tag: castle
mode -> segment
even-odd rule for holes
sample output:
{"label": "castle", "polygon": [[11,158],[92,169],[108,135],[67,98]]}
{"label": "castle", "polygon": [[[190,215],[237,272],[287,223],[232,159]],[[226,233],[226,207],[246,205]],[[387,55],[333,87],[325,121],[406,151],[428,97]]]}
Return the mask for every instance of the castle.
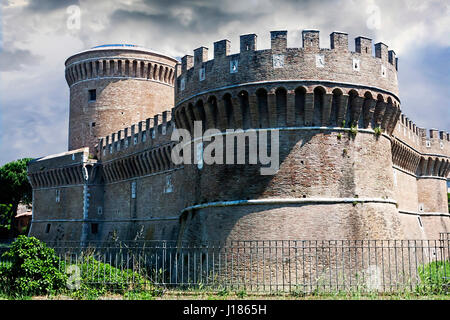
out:
{"label": "castle", "polygon": [[[440,232],[450,232],[446,182],[450,169],[450,136],[447,132],[419,128],[401,112],[397,78],[398,58],[385,44],[363,37],[355,38],[355,53],[349,50],[348,35],[340,32],[330,33],[330,48],[319,48],[319,30],[302,30],[302,48],[288,48],[286,31],[271,31],[271,49],[257,50],[257,37],[254,33],[240,36],[240,53],[230,55],[230,41],[215,41],[213,59],[208,61],[208,48],[200,47],[182,58],[181,63],[169,56],[133,45],[103,45],[76,54],[67,59],[65,73],[70,90],[69,152],[34,159],[28,166],[28,176],[33,188],[33,214],[30,234],[47,241],[138,240],[183,240],[196,241],[221,240],[326,239],[436,239]],[[228,129],[242,129],[246,132],[262,132],[276,129],[279,134],[279,169],[275,175],[261,175],[261,164],[174,164],[170,154],[177,142],[170,138],[175,129],[194,131],[194,121],[201,122],[203,130],[215,128],[225,137]],[[203,141],[200,148],[206,148],[209,142]]]}

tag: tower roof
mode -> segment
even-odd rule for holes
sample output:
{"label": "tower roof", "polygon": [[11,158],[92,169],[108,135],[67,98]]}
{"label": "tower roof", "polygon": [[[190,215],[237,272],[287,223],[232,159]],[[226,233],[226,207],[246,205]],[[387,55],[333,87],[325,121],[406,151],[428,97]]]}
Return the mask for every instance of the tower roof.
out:
{"label": "tower roof", "polygon": [[66,64],[69,59],[70,59],[78,55],[90,52],[99,51],[117,50],[132,51],[137,51],[150,54],[162,56],[173,60],[177,62],[178,62],[178,60],[171,56],[164,53],[163,53],[134,44],[124,44],[118,43],[120,44],[106,44],[95,46],[89,49],[81,51],[69,57],[66,61]]}

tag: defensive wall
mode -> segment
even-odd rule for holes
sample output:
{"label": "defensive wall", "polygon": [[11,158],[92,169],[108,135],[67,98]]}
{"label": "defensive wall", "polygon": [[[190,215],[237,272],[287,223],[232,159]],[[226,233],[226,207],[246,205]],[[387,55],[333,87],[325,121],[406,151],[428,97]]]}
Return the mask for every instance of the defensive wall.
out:
{"label": "defensive wall", "polygon": [[[136,121],[104,130],[94,147],[71,151],[67,154],[34,160],[28,167],[34,194],[32,234],[44,239],[61,240],[165,239],[202,241],[216,240],[313,239],[435,239],[440,232],[450,232],[445,182],[449,172],[449,134],[435,130],[427,131],[416,126],[400,110],[397,80],[398,61],[394,52],[382,43],[377,43],[373,54],[371,40],[362,36],[355,39],[356,52],[349,51],[347,34],[334,32],[330,36],[330,49],[319,48],[319,31],[306,30],[302,32],[303,48],[287,48],[287,31],[271,31],[271,49],[257,50],[256,35],[241,35],[240,53],[230,56],[230,41],[224,40],[214,43],[214,60],[208,60],[207,48],[201,47],[182,59],[182,63],[173,66],[175,73],[169,82],[175,83],[173,108],[156,107],[143,112]],[[170,140],[173,129],[182,128],[193,133],[193,121],[200,121],[204,129],[218,129],[216,137],[226,137],[228,129],[243,129],[246,135],[276,129],[279,133],[280,167],[276,175],[260,175],[260,164],[213,165],[173,164],[170,154],[176,142]],[[203,148],[208,147],[209,141],[203,141]],[[245,150],[247,160],[250,150]]]}

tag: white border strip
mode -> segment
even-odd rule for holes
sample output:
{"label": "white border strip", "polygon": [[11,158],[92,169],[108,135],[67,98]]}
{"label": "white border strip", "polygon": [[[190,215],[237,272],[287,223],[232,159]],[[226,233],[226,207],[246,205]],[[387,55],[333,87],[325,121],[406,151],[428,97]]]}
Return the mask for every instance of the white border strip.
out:
{"label": "white border strip", "polygon": [[227,201],[213,202],[195,205],[187,207],[181,210],[182,213],[189,210],[198,209],[208,208],[213,207],[224,207],[246,205],[255,205],[278,204],[327,204],[350,203],[384,203],[397,205],[396,201],[392,199],[372,198],[279,198],[281,199],[273,198],[268,199],[239,200]]}
{"label": "white border strip", "polygon": [[399,210],[399,213],[402,214],[412,215],[419,216],[441,216],[450,217],[450,213],[438,212],[418,212],[402,210]]}

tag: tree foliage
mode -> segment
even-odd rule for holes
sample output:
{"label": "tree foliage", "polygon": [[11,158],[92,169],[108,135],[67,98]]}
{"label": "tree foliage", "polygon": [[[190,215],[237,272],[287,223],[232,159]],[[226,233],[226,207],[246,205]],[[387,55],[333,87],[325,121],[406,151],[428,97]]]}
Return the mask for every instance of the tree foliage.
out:
{"label": "tree foliage", "polygon": [[32,190],[31,186],[28,181],[27,174],[27,165],[32,158],[24,158],[6,164],[0,168],[0,203],[6,204],[9,203],[16,207],[21,202],[25,204],[30,204],[32,200],[31,198]]}
{"label": "tree foliage", "polygon": [[6,231],[11,237],[13,231],[12,227],[19,203],[27,205],[31,204],[32,200],[32,188],[27,177],[27,165],[32,158],[24,158],[6,164],[0,168],[0,234],[2,234]]}
{"label": "tree foliage", "polygon": [[46,244],[33,237],[19,236],[12,244],[10,250],[3,254],[3,259],[7,259],[8,263],[0,265],[0,290],[9,295],[26,296],[54,293],[64,289],[67,279],[65,272],[64,264],[55,253],[53,249],[47,247]]}

